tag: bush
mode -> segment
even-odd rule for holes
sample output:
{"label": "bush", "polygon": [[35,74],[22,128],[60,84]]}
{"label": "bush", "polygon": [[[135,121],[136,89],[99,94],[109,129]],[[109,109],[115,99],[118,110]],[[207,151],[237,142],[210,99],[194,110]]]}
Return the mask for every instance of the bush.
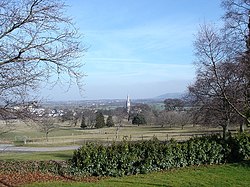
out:
{"label": "bush", "polygon": [[86,117],[82,116],[81,125],[79,126],[83,129],[87,128],[87,126],[85,122],[85,118]]}
{"label": "bush", "polygon": [[192,165],[209,164],[216,164],[220,163],[225,162],[223,147],[220,143],[213,139],[213,137],[204,137],[200,138],[197,138],[191,139],[187,142],[188,146],[187,149],[187,153],[188,159],[187,157],[188,163],[188,165]]}
{"label": "bush", "polygon": [[109,115],[106,122],[106,126],[109,127],[114,127],[115,125],[113,119],[111,115]]}
{"label": "bush", "polygon": [[97,112],[96,117],[96,118],[95,128],[101,128],[105,127],[105,123],[104,116],[101,112]]}
{"label": "bush", "polygon": [[185,142],[177,142],[172,140],[168,142],[161,142],[155,138],[151,140],[134,142],[128,142],[114,143],[110,146],[105,146],[95,143],[88,143],[74,152],[71,162],[73,168],[77,168],[76,171],[81,171],[84,175],[105,176],[119,176],[146,173],[153,171],[169,169],[169,168],[182,167],[193,165],[214,164],[218,164],[227,162],[238,161],[249,158],[250,154],[250,140],[249,135],[241,134],[230,138],[225,141],[221,136],[211,136],[207,137],[193,138]]}
{"label": "bush", "polygon": [[133,117],[132,122],[132,124],[139,125],[137,126],[142,125],[147,123],[145,117],[141,114],[137,114],[137,115]]}
{"label": "bush", "polygon": [[241,161],[245,159],[249,159],[250,157],[250,135],[248,134],[243,133],[239,133],[234,136],[230,136],[227,141],[226,143],[227,153],[227,160],[230,162],[237,162]]}

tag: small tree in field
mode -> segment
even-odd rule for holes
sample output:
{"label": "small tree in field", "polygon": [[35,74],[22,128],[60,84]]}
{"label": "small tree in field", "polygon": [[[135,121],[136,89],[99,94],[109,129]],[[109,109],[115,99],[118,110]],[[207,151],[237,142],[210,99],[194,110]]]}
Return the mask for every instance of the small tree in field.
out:
{"label": "small tree in field", "polygon": [[79,126],[83,129],[87,128],[87,126],[85,122],[85,118],[86,117],[82,116],[81,125]]}
{"label": "small tree in field", "polygon": [[138,126],[143,124],[147,124],[146,123],[145,117],[141,114],[137,114],[132,120],[132,124],[138,125]]}
{"label": "small tree in field", "polygon": [[96,120],[95,127],[98,128],[103,128],[105,126],[105,122],[103,114],[100,112],[99,111],[96,115]]}
{"label": "small tree in field", "polygon": [[106,126],[109,127],[114,127],[114,122],[111,115],[109,115],[106,122]]}
{"label": "small tree in field", "polygon": [[53,118],[43,117],[41,119],[40,118],[38,123],[39,127],[39,131],[44,133],[46,138],[46,141],[48,141],[48,137],[49,133],[57,129],[58,126],[56,125],[54,120]]}
{"label": "small tree in field", "polygon": [[128,115],[126,109],[122,107],[120,107],[116,108],[113,112],[113,116],[115,116],[114,120],[115,124],[119,127],[121,127],[123,122],[126,118],[127,121]]}
{"label": "small tree in field", "polygon": [[170,111],[164,110],[162,111],[161,111],[158,115],[156,123],[159,125],[161,125],[161,127],[163,127],[167,125],[170,127],[168,128],[172,128],[175,125],[176,121],[176,115],[177,111]]}

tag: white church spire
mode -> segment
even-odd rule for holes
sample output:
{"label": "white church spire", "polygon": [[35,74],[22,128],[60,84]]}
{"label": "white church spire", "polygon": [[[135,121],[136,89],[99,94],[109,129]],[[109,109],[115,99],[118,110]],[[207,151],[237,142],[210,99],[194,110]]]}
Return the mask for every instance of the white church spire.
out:
{"label": "white church spire", "polygon": [[130,109],[131,105],[129,95],[127,95],[126,105],[127,113],[129,114],[130,113]]}

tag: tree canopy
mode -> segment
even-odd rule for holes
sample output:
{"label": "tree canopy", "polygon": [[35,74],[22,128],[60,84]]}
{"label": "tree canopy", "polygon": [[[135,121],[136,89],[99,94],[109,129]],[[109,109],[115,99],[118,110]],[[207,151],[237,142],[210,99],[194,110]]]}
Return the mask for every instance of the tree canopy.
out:
{"label": "tree canopy", "polygon": [[[80,36],[71,19],[65,13],[65,4],[59,0],[2,0],[0,3],[0,87],[0,104],[1,106],[0,115],[4,115],[4,112],[11,106],[27,102],[29,93],[39,88],[42,82],[51,85],[60,82],[66,83],[70,86],[75,81],[81,88],[81,79],[84,75],[81,69],[83,64],[77,60],[86,49],[81,45]],[[14,112],[9,109],[8,112]]]}
{"label": "tree canopy", "polygon": [[132,124],[139,125],[137,126],[142,125],[147,123],[145,119],[144,115],[140,114],[137,114],[137,115],[133,117],[132,122]]}
{"label": "tree canopy", "polygon": [[218,28],[215,26],[207,23],[201,26],[197,33],[194,44],[196,59],[195,63],[197,68],[195,83],[189,87],[189,91],[190,97],[193,102],[195,118],[201,123],[208,125],[219,125],[223,127],[225,137],[228,127],[232,124],[241,124],[242,128],[243,123],[250,124],[250,119],[248,115],[250,108],[250,78],[249,74],[250,70],[250,51],[249,45],[250,37],[250,23],[249,19],[250,5],[250,0],[223,0],[222,4],[225,9],[225,14],[223,18],[225,23],[224,28]]}
{"label": "tree canopy", "polygon": [[106,126],[109,127],[114,127],[115,124],[114,123],[113,119],[111,115],[109,115],[106,121]]}
{"label": "tree canopy", "polygon": [[105,127],[105,123],[104,116],[101,112],[97,112],[96,114],[95,127],[97,128],[101,128]]}

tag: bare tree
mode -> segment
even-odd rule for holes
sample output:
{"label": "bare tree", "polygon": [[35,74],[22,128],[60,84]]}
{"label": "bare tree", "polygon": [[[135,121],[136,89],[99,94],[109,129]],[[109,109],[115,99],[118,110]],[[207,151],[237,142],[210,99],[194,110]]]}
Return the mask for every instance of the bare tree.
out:
{"label": "bare tree", "polygon": [[16,129],[16,125],[15,120],[9,119],[2,119],[4,120],[0,120],[0,130],[1,128],[0,132],[0,136],[7,133],[12,131]]}
{"label": "bare tree", "polygon": [[71,19],[65,15],[65,4],[59,0],[2,0],[0,3],[0,101],[1,111],[5,111],[12,112],[9,108],[14,105],[25,102],[30,92],[38,88],[41,82],[45,82],[52,86],[57,82],[68,83],[69,87],[75,80],[81,89],[81,79],[84,75],[81,71],[82,64],[77,60],[85,50],[79,41],[80,37]]}
{"label": "bare tree", "polygon": [[237,117],[247,118],[244,114],[243,105],[242,99],[244,90],[242,85],[244,84],[244,77],[242,77],[240,64],[231,62],[228,56],[226,39],[224,35],[211,26],[207,25],[203,25],[199,31],[194,46],[195,46],[197,61],[197,73],[196,82],[188,88],[195,107],[199,111],[195,113],[201,116],[199,118],[205,124],[209,123],[210,125],[215,124],[219,125],[223,127],[223,134],[225,138],[229,126]]}
{"label": "bare tree", "polygon": [[181,99],[165,99],[164,102],[165,106],[165,110],[170,111],[177,110],[175,111],[179,110],[182,110],[184,106],[184,101]]}
{"label": "bare tree", "polygon": [[225,12],[223,18],[225,25],[225,26],[222,31],[226,34],[227,40],[228,41],[230,41],[229,45],[228,45],[230,52],[232,55],[231,57],[236,58],[234,57],[241,56],[246,50],[246,44],[249,37],[249,32],[248,28],[249,20],[250,0],[222,0],[222,7],[224,8]]}
{"label": "bare tree", "polygon": [[118,128],[122,126],[123,125],[123,121],[128,118],[128,115],[125,108],[121,107],[116,108],[114,111],[113,109],[112,115],[114,116],[114,120],[115,124]]}
{"label": "bare tree", "polygon": [[39,118],[37,122],[39,131],[45,134],[46,141],[48,141],[48,137],[49,133],[57,129],[58,127],[59,126],[55,123],[55,119],[49,117],[43,116],[45,117],[41,117],[40,120]]}
{"label": "bare tree", "polygon": [[240,113],[240,114],[245,120],[246,125],[250,125],[250,0],[222,0],[222,5],[225,10],[225,14],[223,18],[224,18],[225,24],[224,32],[226,33],[228,44],[228,51],[231,51],[231,57],[237,62],[241,64],[242,74],[245,80],[244,84],[244,112]]}
{"label": "bare tree", "polygon": [[94,128],[95,124],[95,122],[96,116],[95,111],[90,110],[86,109],[82,111],[82,114],[85,118],[85,120],[87,128]]}
{"label": "bare tree", "polygon": [[159,113],[157,117],[156,122],[159,126],[160,124],[162,128],[163,127],[166,125],[168,125],[170,129],[171,128],[172,128],[173,125],[175,125],[175,111],[168,111],[164,110],[160,112]]}
{"label": "bare tree", "polygon": [[182,129],[184,129],[184,125],[185,126],[191,123],[192,119],[191,121],[191,115],[186,111],[178,111],[175,116],[176,120],[174,121],[176,121],[176,125],[179,126],[181,126]]}
{"label": "bare tree", "polygon": [[130,115],[130,111],[128,115],[127,110],[127,109],[123,107],[119,107],[117,108],[112,111],[112,115],[114,116],[114,121],[116,129],[115,133],[116,139],[118,139],[120,130],[123,125],[123,124],[125,120],[128,121],[129,121],[131,116]]}
{"label": "bare tree", "polygon": [[177,127],[181,127],[183,129],[185,125],[190,124],[191,122],[191,115],[186,111],[171,111],[163,110],[158,114],[156,123],[162,127],[168,125],[169,128],[172,128],[173,126]]}
{"label": "bare tree", "polygon": [[144,113],[143,114],[145,117],[145,119],[147,123],[148,124],[152,125],[155,124],[156,120],[156,114],[157,112],[152,109],[151,109],[147,111],[142,112]]}

